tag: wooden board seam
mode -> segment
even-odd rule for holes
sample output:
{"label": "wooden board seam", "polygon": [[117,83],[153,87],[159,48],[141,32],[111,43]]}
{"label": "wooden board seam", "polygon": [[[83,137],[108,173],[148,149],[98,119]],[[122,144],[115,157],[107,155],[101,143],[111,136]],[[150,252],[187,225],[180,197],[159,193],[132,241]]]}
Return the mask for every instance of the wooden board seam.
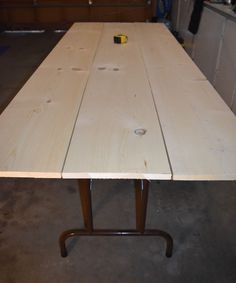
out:
{"label": "wooden board seam", "polygon": [[104,24],[103,23],[102,28],[100,34],[100,36],[97,45],[96,50],[93,57],[91,64],[89,68],[89,74],[84,88],[82,97],[80,105],[78,109],[78,110],[74,123],[73,129],[71,133],[71,135],[67,149],[64,160],[61,171],[61,177],[63,180],[63,173],[67,157],[68,153],[71,143],[71,142],[74,132],[77,121],[81,107],[82,104],[84,99],[84,96],[88,82],[90,77],[91,69],[93,65],[94,61],[96,57],[97,51],[98,51],[102,36],[104,28]]}
{"label": "wooden board seam", "polygon": [[[173,180],[173,172],[167,147],[164,135],[162,126],[159,115],[156,103],[155,102],[154,96],[151,83],[150,81],[149,74],[147,69],[146,62],[145,62],[143,54],[142,49],[138,43],[138,45],[139,51],[143,62],[144,68],[145,66],[145,71],[147,79],[150,89],[154,106],[156,111],[156,113],[160,128],[163,141],[167,157],[169,165],[169,166],[171,173],[171,179],[169,180]],[[139,38],[138,40],[137,35],[136,33],[136,38],[137,42],[139,42]],[[135,29],[138,33],[137,27],[135,24]]]}

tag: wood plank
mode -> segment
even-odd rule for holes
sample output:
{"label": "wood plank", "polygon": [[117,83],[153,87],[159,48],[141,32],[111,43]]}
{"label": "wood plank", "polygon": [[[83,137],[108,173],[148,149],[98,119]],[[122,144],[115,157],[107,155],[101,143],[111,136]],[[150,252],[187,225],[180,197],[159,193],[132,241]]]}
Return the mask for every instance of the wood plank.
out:
{"label": "wood plank", "polygon": [[177,57],[174,67],[167,58],[165,65],[164,58],[161,67],[157,66],[153,63],[156,59],[155,55],[149,52],[146,42],[150,39],[150,46],[154,45],[156,33],[156,28],[148,27],[149,33],[147,37],[142,24],[137,24],[136,26],[139,33],[139,40],[156,105],[158,111],[163,132],[173,173],[173,180],[236,180],[236,118],[207,80],[201,79],[194,65],[190,66],[187,72],[178,64],[182,59]]}
{"label": "wood plank", "polygon": [[[139,47],[135,38],[135,33],[134,24],[105,24],[102,37],[87,86],[69,149],[62,176],[65,178],[112,178],[171,179],[171,174],[157,115]],[[113,36],[119,33],[125,33],[129,39],[127,44],[119,45],[113,43]],[[146,133],[142,136],[135,134],[135,129],[145,129]]]}
{"label": "wood plank", "polygon": [[93,55],[97,45],[103,24],[101,23],[75,23],[60,41],[57,45],[53,50],[47,57],[43,62],[40,67],[46,67],[65,68],[76,69],[80,71],[89,70],[93,59]]}
{"label": "wood plank", "polygon": [[[47,64],[47,59],[33,75],[13,100],[0,117],[0,177],[26,177],[49,178],[60,178],[63,165],[76,118],[89,74],[89,64],[86,63],[86,70],[81,70],[74,68],[67,68],[71,65],[62,64],[59,57],[57,65],[56,58],[52,52],[50,56],[55,59],[55,64],[51,61]],[[93,25],[91,25],[92,32],[87,32],[87,37],[83,36],[83,44],[94,42],[89,52],[85,53],[82,51],[77,53],[78,58],[78,62],[82,61],[91,62],[94,56],[102,29],[102,25],[98,24],[96,32],[93,29]],[[62,46],[66,40],[70,46],[74,47],[75,41],[70,43],[67,35],[65,39],[61,41],[60,46]],[[77,42],[81,41],[80,33],[78,33]],[[62,48],[60,57],[64,56]],[[72,40],[77,40],[75,35]],[[84,56],[89,58],[83,59]]]}
{"label": "wood plank", "polygon": [[136,23],[136,30],[138,30],[137,36],[142,44],[142,49],[146,49],[143,55],[147,66],[157,68],[167,67],[176,68],[176,67],[181,68],[182,72],[186,72],[184,75],[191,78],[193,74],[195,76],[201,80],[206,80],[206,78],[199,69],[193,62],[182,47],[176,40],[173,35],[169,32],[165,25],[161,24],[153,23]]}

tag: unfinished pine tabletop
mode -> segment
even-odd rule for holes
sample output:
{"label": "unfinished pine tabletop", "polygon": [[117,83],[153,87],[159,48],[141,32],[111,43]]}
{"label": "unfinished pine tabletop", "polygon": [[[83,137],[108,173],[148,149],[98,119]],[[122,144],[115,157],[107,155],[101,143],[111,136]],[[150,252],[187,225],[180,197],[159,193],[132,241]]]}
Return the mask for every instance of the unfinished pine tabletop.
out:
{"label": "unfinished pine tabletop", "polygon": [[[153,23],[75,23],[44,61],[16,96],[0,117],[0,177],[68,178],[103,178],[197,180],[236,180],[236,118],[217,93],[164,25]],[[129,42],[120,45],[113,43],[113,36],[120,33],[126,34]]]}

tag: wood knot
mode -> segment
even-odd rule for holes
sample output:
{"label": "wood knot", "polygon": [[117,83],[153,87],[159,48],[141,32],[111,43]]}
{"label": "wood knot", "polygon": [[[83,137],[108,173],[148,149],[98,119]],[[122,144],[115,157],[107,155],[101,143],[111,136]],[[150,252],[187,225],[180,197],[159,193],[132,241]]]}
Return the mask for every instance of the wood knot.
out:
{"label": "wood knot", "polygon": [[77,67],[72,67],[72,69],[71,67],[72,71],[82,71],[82,69]]}
{"label": "wood knot", "polygon": [[146,129],[140,128],[139,129],[135,129],[134,132],[136,135],[141,136],[145,135],[147,131]]}

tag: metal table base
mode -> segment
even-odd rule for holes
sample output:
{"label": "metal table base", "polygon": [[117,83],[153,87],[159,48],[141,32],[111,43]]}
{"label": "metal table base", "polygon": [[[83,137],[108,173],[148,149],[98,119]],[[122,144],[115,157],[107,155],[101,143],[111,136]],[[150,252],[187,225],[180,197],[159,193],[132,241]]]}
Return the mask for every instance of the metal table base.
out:
{"label": "metal table base", "polygon": [[94,229],[93,226],[92,201],[91,200],[91,179],[80,179],[78,180],[80,196],[84,222],[84,229],[72,229],[65,231],[60,235],[59,242],[62,257],[66,257],[68,255],[66,247],[66,241],[68,238],[80,236],[158,236],[164,238],[166,241],[166,256],[171,258],[173,249],[173,239],[168,233],[161,230],[153,229],[145,229],[146,215],[148,199],[149,181],[145,180],[135,180],[135,187],[136,209],[136,229],[132,230],[124,230],[102,229]]}

